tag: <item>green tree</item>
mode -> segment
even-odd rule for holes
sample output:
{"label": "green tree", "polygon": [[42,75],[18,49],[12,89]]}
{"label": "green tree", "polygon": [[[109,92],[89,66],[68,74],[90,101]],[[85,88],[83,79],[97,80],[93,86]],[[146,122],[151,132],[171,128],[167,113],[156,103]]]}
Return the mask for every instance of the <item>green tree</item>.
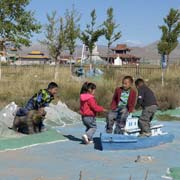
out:
{"label": "green tree", "polygon": [[95,46],[95,44],[98,40],[100,36],[104,35],[104,29],[100,28],[96,28],[96,17],[97,19],[95,8],[91,13],[91,23],[86,25],[86,29],[82,32],[81,31],[80,37],[81,41],[88,47],[90,56],[90,70],[92,67],[92,53]]}
{"label": "green tree", "polygon": [[47,18],[48,22],[45,26],[45,39],[39,42],[41,43],[47,47],[50,55],[52,57],[56,64],[57,64],[58,59],[60,56],[62,52],[65,48],[66,44],[65,27],[64,19],[62,17],[58,18],[57,17],[57,12],[55,11],[50,14],[47,14]]}
{"label": "green tree", "polygon": [[119,28],[119,24],[116,24],[115,19],[114,21],[113,8],[109,8],[108,10],[107,8],[107,19],[103,22],[105,37],[108,42],[107,47],[108,45],[108,50],[107,54],[108,56],[108,63],[109,61],[110,48],[113,43],[119,39],[120,39],[121,35],[121,31],[119,29],[118,32],[116,32],[116,29]]}
{"label": "green tree", "polygon": [[70,62],[70,71],[71,69],[71,60],[73,59],[73,55],[75,51],[76,45],[76,41],[79,36],[80,32],[80,27],[79,23],[80,19],[80,15],[73,6],[72,10],[71,11],[67,10],[66,10],[65,14],[66,24],[65,30],[66,38],[66,46],[69,51],[71,57]]}
{"label": "green tree", "polygon": [[178,38],[180,35],[180,14],[179,10],[178,10],[172,8],[169,13],[164,19],[164,23],[166,24],[158,27],[162,30],[162,34],[161,39],[157,45],[159,53],[163,55],[167,55],[167,66],[169,63],[169,57],[172,51],[177,47],[178,43]]}
{"label": "green tree", "polygon": [[4,42],[9,41],[13,43],[18,49],[22,45],[29,46],[31,41],[30,40],[30,39],[33,35],[33,33],[38,33],[41,27],[41,25],[36,21],[34,16],[34,12],[30,11],[28,11],[26,7],[30,2],[30,0],[0,0],[0,47],[2,51],[4,48]]}

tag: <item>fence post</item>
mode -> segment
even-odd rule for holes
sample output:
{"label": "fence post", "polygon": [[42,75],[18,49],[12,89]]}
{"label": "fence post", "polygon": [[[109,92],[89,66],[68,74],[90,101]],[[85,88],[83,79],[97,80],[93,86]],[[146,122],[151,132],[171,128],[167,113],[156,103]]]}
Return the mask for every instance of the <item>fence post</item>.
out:
{"label": "fence post", "polygon": [[136,77],[139,77],[139,64],[136,64]]}
{"label": "fence post", "polygon": [[161,82],[162,80],[162,87],[164,87],[164,69],[162,69]]}
{"label": "fence post", "polygon": [[82,171],[80,171],[80,173],[79,180],[82,180]]}

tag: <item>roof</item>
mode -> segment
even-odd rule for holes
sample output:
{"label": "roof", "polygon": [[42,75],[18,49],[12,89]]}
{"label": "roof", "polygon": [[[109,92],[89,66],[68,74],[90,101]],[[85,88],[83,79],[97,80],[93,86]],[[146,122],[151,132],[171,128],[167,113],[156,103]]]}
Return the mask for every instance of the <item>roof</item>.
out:
{"label": "roof", "polygon": [[130,51],[131,49],[126,46],[128,45],[124,44],[116,44],[118,45],[114,48],[111,49],[114,51],[121,50],[125,50]]}
{"label": "roof", "polygon": [[48,59],[50,58],[46,56],[36,55],[29,55],[25,56],[20,56],[20,58],[27,59]]}
{"label": "roof", "polygon": [[33,51],[29,52],[31,53],[27,53],[30,55],[43,55],[45,54],[40,51],[35,51],[37,50]]}
{"label": "roof", "polygon": [[49,57],[44,55],[45,54],[40,51],[30,51],[32,52],[27,54],[29,55],[24,56],[20,56],[21,59],[51,59]]}

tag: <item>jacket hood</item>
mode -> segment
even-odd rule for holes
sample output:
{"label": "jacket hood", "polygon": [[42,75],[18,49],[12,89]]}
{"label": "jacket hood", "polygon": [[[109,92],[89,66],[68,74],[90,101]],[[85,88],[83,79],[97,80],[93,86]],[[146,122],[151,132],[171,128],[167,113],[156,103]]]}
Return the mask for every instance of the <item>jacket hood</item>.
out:
{"label": "jacket hood", "polygon": [[85,93],[80,95],[80,100],[82,101],[86,101],[92,98],[94,98],[94,96],[88,93]]}

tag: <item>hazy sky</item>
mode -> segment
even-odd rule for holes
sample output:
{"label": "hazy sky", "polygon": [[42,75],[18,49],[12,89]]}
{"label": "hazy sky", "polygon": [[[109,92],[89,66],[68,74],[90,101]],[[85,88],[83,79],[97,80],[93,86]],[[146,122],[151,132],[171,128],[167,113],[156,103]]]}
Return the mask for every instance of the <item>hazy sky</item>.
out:
{"label": "hazy sky", "polygon": [[[95,7],[97,14],[97,24],[101,24],[104,20],[106,16],[106,11],[108,7],[113,7],[115,16],[116,22],[120,24],[120,26],[122,33],[122,37],[119,41],[119,43],[123,42],[127,42],[128,44],[139,45],[145,45],[153,42],[159,39],[161,35],[160,31],[157,26],[163,24],[163,19],[169,12],[170,8],[174,8],[179,9],[180,7],[180,0],[32,0],[28,8],[35,11],[35,15],[39,21],[43,24],[47,22],[46,18],[46,14],[51,12],[56,9],[59,15],[63,15],[66,9],[72,7],[72,4],[74,4],[76,8],[81,14],[82,16],[80,24],[83,30],[87,22],[89,22],[90,17],[90,13]],[[37,35],[33,38],[34,42],[37,39],[43,39],[43,33]],[[102,37],[97,44],[106,44],[106,40]]]}

